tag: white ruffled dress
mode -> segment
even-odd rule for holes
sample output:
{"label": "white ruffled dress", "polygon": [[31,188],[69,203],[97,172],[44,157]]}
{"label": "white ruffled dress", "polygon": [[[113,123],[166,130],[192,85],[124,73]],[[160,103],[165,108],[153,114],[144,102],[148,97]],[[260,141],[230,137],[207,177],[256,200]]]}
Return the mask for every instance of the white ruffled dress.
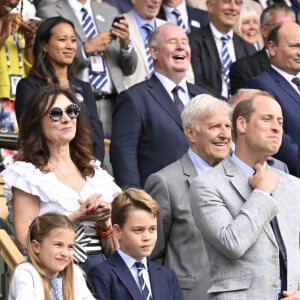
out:
{"label": "white ruffled dress", "polygon": [[[97,193],[102,195],[101,200],[104,201],[111,202],[116,195],[122,190],[119,187],[114,181],[113,177],[100,167],[100,162],[96,160],[90,163],[95,166],[95,174],[93,177],[87,176],[85,185],[79,193],[58,180],[54,172],[43,173],[31,163],[22,161],[18,161],[8,166],[1,174],[5,182],[4,191],[10,213],[12,213],[12,205],[13,199],[12,188],[14,187],[40,198],[40,208],[39,215],[49,212],[55,212],[63,214],[67,216],[76,210],[80,207],[78,200],[80,199],[85,200],[93,194]],[[91,235],[96,234],[93,222],[87,222],[81,222],[86,226],[85,234]]]}

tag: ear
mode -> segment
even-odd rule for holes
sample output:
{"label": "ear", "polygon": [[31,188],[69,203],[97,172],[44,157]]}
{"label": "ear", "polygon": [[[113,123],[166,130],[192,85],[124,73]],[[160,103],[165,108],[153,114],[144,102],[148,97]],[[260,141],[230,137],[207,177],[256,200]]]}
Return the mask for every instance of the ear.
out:
{"label": "ear", "polygon": [[149,49],[151,56],[155,62],[156,59],[157,61],[158,53],[158,49],[156,47],[150,46]]}
{"label": "ear", "polygon": [[207,0],[206,3],[207,11],[210,13],[212,13],[212,5],[213,5],[211,0]]}
{"label": "ear", "polygon": [[262,36],[265,41],[267,40],[269,32],[268,33],[267,26],[261,25],[260,27],[260,31]]}
{"label": "ear", "polygon": [[191,143],[195,143],[194,131],[190,126],[185,126],[184,128],[184,132],[190,142]]}
{"label": "ear", "polygon": [[113,234],[114,236],[118,241],[121,240],[121,232],[122,234],[120,226],[117,224],[113,224]]}
{"label": "ear", "polygon": [[245,133],[247,127],[247,123],[244,117],[240,116],[239,116],[236,121],[237,134],[238,133],[243,133],[241,134]]}
{"label": "ear", "polygon": [[271,57],[275,56],[276,54],[276,46],[274,42],[273,41],[269,41],[267,44],[267,48]]}
{"label": "ear", "polygon": [[32,248],[35,253],[38,254],[39,254],[40,248],[40,243],[38,241],[34,240],[32,240],[31,243]]}

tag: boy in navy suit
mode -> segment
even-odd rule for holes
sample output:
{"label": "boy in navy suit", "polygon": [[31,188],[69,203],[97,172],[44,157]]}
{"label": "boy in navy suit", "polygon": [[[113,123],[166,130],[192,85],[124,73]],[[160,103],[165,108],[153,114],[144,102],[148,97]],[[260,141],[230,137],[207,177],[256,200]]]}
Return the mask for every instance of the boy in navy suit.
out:
{"label": "boy in navy suit", "polygon": [[180,288],[174,271],[154,262],[149,261],[147,257],[151,254],[157,239],[157,221],[159,214],[159,206],[155,200],[143,190],[131,188],[117,195],[112,204],[112,214],[113,234],[119,243],[120,247],[108,260],[101,263],[101,273],[98,268],[92,269],[88,276],[93,282],[93,287],[95,287],[94,295],[97,299],[110,300],[182,300]]}

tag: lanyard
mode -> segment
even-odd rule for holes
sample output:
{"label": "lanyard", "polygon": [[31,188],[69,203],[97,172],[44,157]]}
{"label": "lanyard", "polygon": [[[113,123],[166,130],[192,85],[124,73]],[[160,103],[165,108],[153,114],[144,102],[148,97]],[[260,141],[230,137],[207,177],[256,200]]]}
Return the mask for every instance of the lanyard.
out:
{"label": "lanyard", "polygon": [[[19,69],[19,73],[22,74],[23,65],[22,62],[22,48],[20,44],[20,40],[16,35],[15,33],[12,33],[14,41],[18,49],[18,55]],[[7,62],[8,73],[10,76],[11,72],[11,66],[9,54],[8,47],[6,43],[6,41],[4,44],[6,60]]]}

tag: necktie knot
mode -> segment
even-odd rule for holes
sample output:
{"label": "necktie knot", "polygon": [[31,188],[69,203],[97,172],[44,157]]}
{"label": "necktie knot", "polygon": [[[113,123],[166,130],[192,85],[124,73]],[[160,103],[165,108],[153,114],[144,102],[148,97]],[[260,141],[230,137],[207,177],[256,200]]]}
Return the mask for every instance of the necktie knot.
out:
{"label": "necktie knot", "polygon": [[173,13],[176,17],[177,21],[177,25],[182,28],[185,32],[187,32],[187,28],[183,20],[181,12],[177,9],[176,8],[172,11],[172,15]]}
{"label": "necktie knot", "polygon": [[180,113],[184,108],[184,105],[179,96],[179,90],[183,89],[179,86],[175,86],[172,91],[174,97],[174,101],[177,109]]}
{"label": "necktie knot", "polygon": [[298,91],[300,91],[300,78],[296,77],[295,76],[292,80],[292,81],[297,87]]}
{"label": "necktie knot", "polygon": [[138,278],[141,290],[143,297],[144,300],[152,300],[152,297],[150,292],[145,281],[145,279],[143,275],[144,272],[146,272],[146,268],[145,266],[142,262],[138,261],[134,263],[137,269],[138,273]]}
{"label": "necktie knot", "polygon": [[180,16],[181,16],[181,14],[179,10],[175,8],[172,12],[177,18]]}
{"label": "necktie knot", "polygon": [[225,35],[221,37],[221,38],[223,45],[227,44],[230,39],[230,36],[229,35]]}
{"label": "necktie knot", "polygon": [[145,269],[145,265],[141,262],[137,261],[136,263],[135,261],[135,265],[138,271]]}
{"label": "necktie knot", "polygon": [[143,30],[144,28],[147,34],[147,39],[153,30],[153,28],[151,24],[150,23],[146,23],[142,26]]}
{"label": "necktie knot", "polygon": [[83,7],[82,6],[81,10],[83,17],[84,18],[87,14],[87,10]]}

